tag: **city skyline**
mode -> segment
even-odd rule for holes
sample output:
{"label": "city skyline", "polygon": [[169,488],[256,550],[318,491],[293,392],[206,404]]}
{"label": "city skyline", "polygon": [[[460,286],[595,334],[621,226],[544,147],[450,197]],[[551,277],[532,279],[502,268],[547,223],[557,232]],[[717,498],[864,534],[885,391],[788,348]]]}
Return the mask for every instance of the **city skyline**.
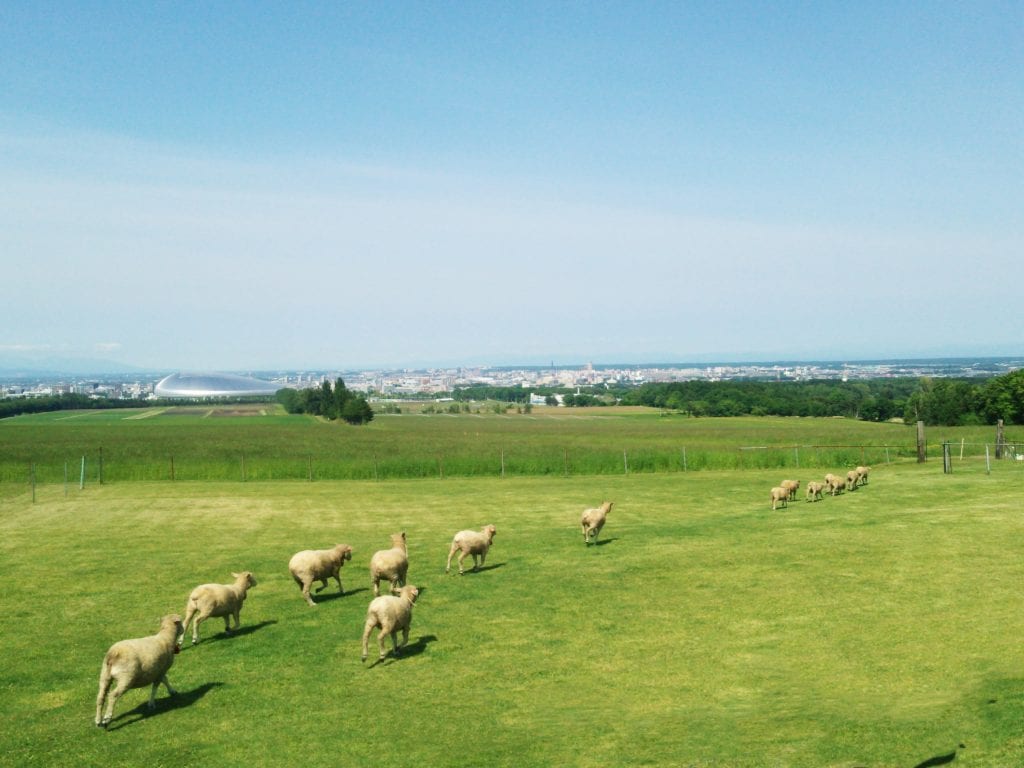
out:
{"label": "city skyline", "polygon": [[1024,273],[1024,160],[1018,144],[1024,117],[1024,53],[1017,38],[1024,7],[1004,2],[852,5],[673,3],[563,5],[533,2],[158,6],[58,3],[16,4],[0,12],[0,262],[6,275],[0,357],[93,359],[160,370],[285,370],[336,366],[378,368],[575,361],[892,359],[1024,354],[1015,308]]}

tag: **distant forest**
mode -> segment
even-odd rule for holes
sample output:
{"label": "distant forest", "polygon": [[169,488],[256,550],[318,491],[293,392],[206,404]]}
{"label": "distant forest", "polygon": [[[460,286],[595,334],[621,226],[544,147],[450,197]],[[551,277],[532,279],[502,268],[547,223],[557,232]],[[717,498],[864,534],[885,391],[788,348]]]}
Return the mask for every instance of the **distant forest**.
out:
{"label": "distant forest", "polygon": [[553,388],[526,390],[516,387],[469,387],[456,389],[452,394],[456,400],[494,399],[522,403],[533,393],[549,396],[562,395],[564,404],[570,407],[606,406],[615,404],[648,406],[692,416],[728,416],[757,415],[794,416],[839,416],[870,421],[885,421],[897,418],[910,422],[923,421],[927,424],[952,426],[995,423],[999,418],[1008,424],[1024,424],[1024,374],[1023,370],[988,379],[928,378],[897,378],[867,379],[848,382],[829,380],[799,381],[696,381],[644,384],[637,387],[604,386],[572,390]]}
{"label": "distant forest", "polygon": [[[644,384],[636,387],[606,386],[571,388],[537,388],[476,386],[457,388],[449,395],[458,402],[489,400],[525,404],[533,393],[543,395],[552,403],[558,394],[567,407],[602,407],[618,405],[641,405],[689,416],[839,416],[869,421],[885,421],[898,418],[908,422],[924,421],[928,425],[958,426],[994,423],[1001,418],[1008,425],[1024,425],[1024,369],[988,379],[931,378],[899,378],[867,379],[848,382],[829,380],[805,381],[697,381]],[[281,402],[291,413],[312,413],[354,424],[364,424],[373,419],[373,410],[363,395],[348,390],[340,379],[333,386],[328,382],[310,390],[280,390],[276,397],[243,399]],[[0,400],[0,419],[20,414],[62,410],[139,407],[139,400],[96,398],[75,394],[35,398],[12,398]],[[166,406],[179,401],[148,401],[147,406]]]}

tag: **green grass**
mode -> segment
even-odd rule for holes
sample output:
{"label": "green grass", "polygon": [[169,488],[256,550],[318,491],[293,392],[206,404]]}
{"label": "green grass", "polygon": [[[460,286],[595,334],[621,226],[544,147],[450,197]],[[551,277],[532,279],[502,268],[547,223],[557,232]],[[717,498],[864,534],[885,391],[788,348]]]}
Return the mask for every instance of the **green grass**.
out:
{"label": "green grass", "polygon": [[[916,436],[913,427],[824,418],[688,418],[637,408],[536,409],[530,414],[497,415],[484,409],[479,414],[381,415],[362,428],[284,413],[278,406],[265,405],[50,413],[0,420],[0,483],[28,483],[33,471],[39,483],[80,483],[84,457],[86,482],[126,481],[399,479],[404,478],[609,475],[730,469],[804,469],[893,462],[916,457]],[[965,456],[984,456],[984,443],[994,441],[994,428],[928,428],[929,456],[940,457],[942,440],[966,441]]]}
{"label": "green grass", "polygon": [[[1024,654],[1020,586],[1024,573],[1024,522],[1019,509],[1024,467],[1014,462],[994,463],[991,475],[977,459],[955,463],[953,475],[942,475],[940,462],[876,465],[868,487],[771,513],[766,491],[782,478],[776,469],[579,477],[433,479],[371,482],[133,482],[65,490],[57,483],[7,494],[0,507],[2,594],[0,764],[15,766],[150,765],[683,766],[906,767],[957,750],[957,766],[1015,766],[1024,761]],[[183,649],[169,675],[182,694],[172,702],[161,688],[156,714],[144,716],[145,690],[127,693],[108,733],[91,725],[100,660],[112,641],[153,633],[162,614],[181,610],[190,588],[205,581],[226,582],[239,569],[252,569],[259,579],[242,613],[243,632],[228,639],[214,619],[204,626],[201,644]],[[359,637],[368,601],[368,559],[397,529],[409,532],[410,580],[423,590],[414,614],[410,653],[374,666],[359,661]],[[352,543],[355,557],[341,572],[347,595],[328,589],[315,610],[306,606],[285,567],[294,550]],[[442,573],[452,532],[489,522],[499,529],[486,571],[461,577]],[[577,525],[580,509],[607,498],[616,502],[599,546],[584,547]],[[790,472],[805,483],[819,472]]]}

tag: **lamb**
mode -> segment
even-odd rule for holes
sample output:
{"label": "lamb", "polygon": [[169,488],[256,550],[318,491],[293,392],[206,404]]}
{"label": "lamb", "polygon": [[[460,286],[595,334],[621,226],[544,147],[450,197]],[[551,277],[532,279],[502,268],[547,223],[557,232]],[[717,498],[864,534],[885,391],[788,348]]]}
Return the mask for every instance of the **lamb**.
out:
{"label": "lamb", "polygon": [[377,551],[372,557],[370,563],[370,570],[373,590],[375,597],[379,595],[379,584],[382,578],[390,581],[392,591],[405,584],[408,564],[406,533],[404,531],[391,536],[393,545],[391,549]]}
{"label": "lamb", "polygon": [[788,504],[789,493],[788,489],[781,487],[774,487],[771,489],[770,498],[773,512],[777,508],[777,504],[781,503],[781,506],[786,507]]}
{"label": "lamb", "polygon": [[855,469],[859,477],[859,484],[862,485],[867,484],[868,480],[868,476],[870,471],[870,467],[864,466],[859,466]]}
{"label": "lamb", "polygon": [[851,470],[847,473],[846,480],[846,490],[855,490],[859,484],[859,473],[855,470]]}
{"label": "lamb", "polygon": [[[365,662],[368,654],[368,640],[373,629],[379,626],[378,643],[380,660],[385,659],[385,637],[390,634],[395,656],[399,656],[399,649],[407,644],[411,622],[413,605],[418,597],[419,589],[413,585],[405,585],[394,594],[375,597],[369,604],[362,639],[362,661]],[[401,645],[397,641],[397,633],[400,629],[403,634]]]}
{"label": "lamb", "polygon": [[582,514],[581,519],[581,528],[586,544],[590,544],[590,537],[593,533],[593,540],[596,545],[599,534],[606,521],[607,515],[613,506],[613,502],[605,501],[600,507],[585,509]]}
{"label": "lamb", "polygon": [[293,555],[288,564],[289,571],[301,589],[303,597],[310,606],[317,606],[310,594],[310,589],[314,581],[320,581],[322,585],[315,590],[318,594],[328,586],[328,579],[333,578],[338,582],[339,594],[345,594],[340,579],[340,570],[346,561],[352,560],[352,547],[345,544],[338,544],[333,549],[317,550],[304,550]]}
{"label": "lamb", "polygon": [[190,623],[194,617],[192,644],[198,644],[198,630],[200,623],[211,616],[224,618],[226,633],[231,634],[230,619],[234,617],[234,628],[238,630],[240,610],[247,596],[247,589],[258,584],[252,572],[244,571],[240,573],[231,573],[236,580],[230,585],[212,584],[204,584],[193,589],[188,598],[181,635],[182,640]]}
{"label": "lamb", "polygon": [[[177,694],[167,678],[167,673],[180,649],[178,642],[179,634],[184,632],[180,616],[174,613],[163,617],[158,634],[141,638],[122,640],[112,645],[106,653],[101,667],[95,717],[95,726],[105,727],[111,722],[116,702],[127,690],[152,685],[148,707],[151,712],[155,707],[155,698],[159,684],[163,683],[171,696]],[[107,709],[103,715],[104,702]],[[113,691],[109,689],[115,684]]]}
{"label": "lamb", "polygon": [[844,488],[844,482],[842,478],[829,472],[824,478],[825,486],[833,497]]}
{"label": "lamb", "polygon": [[457,550],[459,550],[458,564],[460,576],[464,573],[463,566],[463,560],[468,554],[473,556],[473,570],[475,571],[483,564],[497,530],[493,524],[488,524],[481,531],[463,530],[456,533],[453,539],[447,561],[445,572],[450,572],[451,559]]}
{"label": "lamb", "polygon": [[807,484],[807,489],[806,493],[807,497],[807,501],[816,501],[822,499],[822,491],[824,487],[824,484],[816,481],[812,481]]}
{"label": "lamb", "polygon": [[796,500],[797,492],[800,486],[800,481],[796,480],[787,480],[789,479],[781,481],[780,486],[788,491],[788,500]]}

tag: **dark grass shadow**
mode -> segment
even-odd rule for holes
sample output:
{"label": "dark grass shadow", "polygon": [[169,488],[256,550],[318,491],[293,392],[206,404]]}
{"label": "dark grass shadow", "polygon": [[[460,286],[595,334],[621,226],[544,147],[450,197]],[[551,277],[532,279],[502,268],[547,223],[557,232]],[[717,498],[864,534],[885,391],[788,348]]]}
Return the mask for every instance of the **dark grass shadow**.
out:
{"label": "dark grass shadow", "polygon": [[[415,657],[421,654],[426,650],[429,643],[435,642],[438,638],[434,635],[423,635],[416,640],[399,649],[397,657],[393,649],[382,659],[378,659],[367,665],[367,669],[371,669],[379,665],[389,665],[407,658]],[[390,645],[390,639],[386,642]]]}
{"label": "dark grass shadow", "polygon": [[[149,710],[148,705],[149,686],[144,687],[148,697],[144,702],[131,710],[115,716],[110,723],[106,726],[106,730],[113,731],[133,724],[149,717],[153,717],[176,710],[192,706],[212,690],[223,685],[223,682],[210,682],[201,685],[190,691],[184,691],[179,689],[175,695],[162,697],[158,696],[153,710]],[[166,690],[161,685],[161,690]]]}
{"label": "dark grass shadow", "polygon": [[605,546],[614,542],[619,539],[612,537],[614,538],[608,538],[600,540],[593,542],[590,546],[596,546],[600,547]]}
{"label": "dark grass shadow", "polygon": [[932,757],[914,766],[914,768],[932,768],[950,763],[957,757],[957,751],[955,750],[949,754]]}

